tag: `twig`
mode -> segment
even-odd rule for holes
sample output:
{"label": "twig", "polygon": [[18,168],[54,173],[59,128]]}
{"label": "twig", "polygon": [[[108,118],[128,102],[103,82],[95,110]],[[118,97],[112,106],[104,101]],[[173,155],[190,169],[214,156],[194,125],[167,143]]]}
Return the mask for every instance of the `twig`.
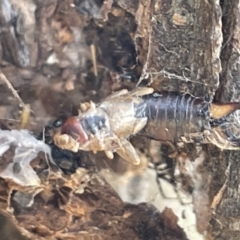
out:
{"label": "twig", "polygon": [[20,104],[23,109],[21,115],[21,120],[20,129],[26,128],[25,127],[28,122],[29,122],[30,114],[31,109],[29,104],[25,104],[20,97],[17,92],[13,87],[9,80],[8,80],[4,74],[0,71],[0,80],[2,80],[7,86],[11,91],[14,97],[18,100]]}
{"label": "twig", "polygon": [[13,87],[12,85],[3,73],[0,71],[0,80],[2,80],[7,86],[11,91],[14,97],[18,100],[22,107],[25,107],[25,105],[21,98],[20,97],[17,92]]}
{"label": "twig", "polygon": [[95,77],[98,77],[97,65],[96,54],[96,49],[94,44],[91,44],[90,47],[91,54],[93,63],[93,68]]}

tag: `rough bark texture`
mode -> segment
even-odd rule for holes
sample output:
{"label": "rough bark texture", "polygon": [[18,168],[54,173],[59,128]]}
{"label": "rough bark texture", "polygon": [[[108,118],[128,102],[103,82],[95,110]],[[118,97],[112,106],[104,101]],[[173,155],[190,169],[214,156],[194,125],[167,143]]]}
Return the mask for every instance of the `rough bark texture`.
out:
{"label": "rough bark texture", "polygon": [[[240,202],[239,193],[239,152],[234,152],[228,151],[220,154],[211,161],[212,169],[215,182],[219,179],[223,184],[226,178],[227,179],[225,191],[221,203],[213,221],[213,228],[215,239],[238,239],[240,230],[239,225],[239,200]],[[221,52],[221,62],[223,71],[220,76],[220,86],[216,95],[217,100],[222,101],[239,101],[239,50],[240,46],[239,41],[240,28],[239,24],[240,10],[239,1],[221,1],[222,15],[223,33],[224,39]],[[235,113],[235,121],[238,122],[239,117],[239,113]],[[230,168],[226,175],[225,171],[228,164],[231,164]],[[234,134],[238,134],[237,129],[236,128]],[[211,150],[210,153],[214,151],[215,150]],[[216,152],[214,156],[217,156]]]}
{"label": "rough bark texture", "polygon": [[[218,102],[239,101],[239,70],[240,34],[239,30],[240,4],[238,0],[226,1],[204,0],[180,1],[176,0],[102,1],[86,1],[58,0],[40,1],[26,0],[23,5],[19,0],[0,0],[0,68],[26,104],[30,104],[31,110],[30,120],[25,127],[38,135],[47,123],[62,115],[77,114],[78,103],[90,100],[98,101],[116,90],[149,84],[157,90],[171,90],[190,93],[195,96]],[[124,203],[108,184],[99,175],[98,170],[111,166],[118,174],[130,168],[122,165],[118,159],[111,163],[101,154],[82,153],[74,154],[59,151],[48,141],[54,152],[54,159],[64,172],[49,164],[41,153],[31,162],[31,166],[37,173],[42,185],[33,189],[21,186],[1,177],[0,186],[0,207],[4,213],[0,217],[0,223],[7,233],[3,233],[3,239],[23,239],[18,232],[32,239],[157,239],[188,239],[177,223],[176,217],[169,208],[161,213],[152,205],[145,203],[137,205]],[[197,147],[193,145],[186,145],[185,150],[196,164],[191,172],[181,172],[179,179],[184,189],[191,188],[196,215],[198,232],[205,233],[205,239],[239,239],[240,224],[239,151],[222,151],[213,146],[203,146],[204,160],[198,155],[194,158]],[[0,83],[0,124],[2,130],[20,129],[19,104],[5,85]],[[161,152],[151,153],[151,145],[147,139],[132,138],[134,145],[151,160]],[[12,146],[1,158],[0,174],[12,160],[16,146]],[[238,125],[239,113],[228,117],[233,122],[232,135],[238,136]],[[13,227],[5,219],[6,215],[10,216],[11,221],[19,228],[10,235],[7,226]],[[221,188],[219,202],[215,199],[214,212],[210,209],[212,201]],[[181,171],[182,158],[178,156],[175,164]],[[147,167],[146,163],[134,170],[137,174]],[[74,172],[77,167],[81,167],[77,173],[68,175],[64,173]],[[90,51],[94,45],[96,54]],[[97,64],[93,64],[95,55]]]}
{"label": "rough bark texture", "polygon": [[[146,64],[146,70],[142,73],[149,73],[155,81],[156,88],[165,89],[172,89],[185,92],[189,92],[196,96],[200,96],[220,102],[239,101],[239,18],[240,14],[239,9],[239,1],[155,1],[153,4],[150,32],[149,53]],[[211,201],[221,187],[226,186],[221,202],[212,216],[212,239],[239,239],[239,176],[239,152],[226,151],[222,151],[212,146],[208,146],[205,150],[207,157],[206,169],[212,178],[209,187],[209,205]],[[238,125],[238,112],[233,119]],[[238,129],[235,127],[233,135],[238,135]],[[204,193],[199,193],[198,198],[202,199]],[[229,171],[226,170],[231,163]],[[205,215],[205,221],[209,218]],[[202,215],[204,215],[204,210],[202,210]]]}

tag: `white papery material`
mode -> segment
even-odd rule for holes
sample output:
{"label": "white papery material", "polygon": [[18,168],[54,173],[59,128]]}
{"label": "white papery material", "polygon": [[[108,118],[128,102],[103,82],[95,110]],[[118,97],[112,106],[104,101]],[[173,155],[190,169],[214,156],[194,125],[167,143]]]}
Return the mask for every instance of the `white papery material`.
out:
{"label": "white papery material", "polygon": [[[16,183],[23,186],[37,186],[41,184],[40,180],[36,173],[30,165],[30,163],[37,155],[41,151],[45,152],[51,160],[51,151],[50,147],[43,142],[38,140],[33,136],[26,130],[10,130],[12,131],[4,130],[0,130],[0,157],[10,148],[10,144],[16,146],[15,153],[11,163],[8,164],[7,168],[0,173],[0,177],[10,179]],[[17,162],[19,170],[14,172],[14,166]]]}

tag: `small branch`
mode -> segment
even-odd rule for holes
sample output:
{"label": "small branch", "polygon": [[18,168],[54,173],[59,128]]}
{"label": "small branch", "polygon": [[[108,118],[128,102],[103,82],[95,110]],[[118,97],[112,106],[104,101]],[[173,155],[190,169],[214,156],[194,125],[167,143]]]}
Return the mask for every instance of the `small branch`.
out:
{"label": "small branch", "polygon": [[25,105],[21,98],[20,97],[17,92],[13,87],[12,85],[3,73],[0,71],[0,80],[2,80],[7,86],[11,91],[14,97],[18,100],[22,107],[25,107]]}
{"label": "small branch", "polygon": [[29,104],[25,104],[20,97],[17,92],[13,87],[9,80],[8,80],[4,74],[0,71],[0,80],[2,80],[7,86],[11,91],[14,97],[18,100],[20,104],[23,109],[21,114],[21,118],[20,129],[24,129],[29,121],[30,115],[30,110],[31,112],[30,106]]}
{"label": "small branch", "polygon": [[91,44],[90,47],[91,54],[93,63],[93,68],[95,77],[98,77],[97,65],[96,54],[96,49],[94,44]]}

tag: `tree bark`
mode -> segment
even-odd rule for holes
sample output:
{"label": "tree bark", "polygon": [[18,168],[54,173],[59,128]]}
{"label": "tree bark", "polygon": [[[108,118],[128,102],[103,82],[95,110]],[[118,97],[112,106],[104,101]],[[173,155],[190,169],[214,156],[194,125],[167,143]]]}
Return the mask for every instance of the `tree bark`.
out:
{"label": "tree bark", "polygon": [[[143,74],[151,76],[152,86],[160,90],[171,90],[185,92],[189,92],[195,96],[199,96],[208,100],[222,102],[239,101],[239,39],[239,1],[197,1],[152,1],[150,9],[151,15],[149,23],[149,40],[148,53],[141,59],[145,59],[144,63]],[[222,191],[223,194],[219,204],[214,211],[210,222],[212,227],[211,234],[213,239],[239,239],[239,197],[238,182],[239,168],[238,151],[223,151],[213,146],[207,146],[204,150],[207,156],[205,169],[212,178],[208,190],[209,205],[218,192]],[[238,124],[238,119],[239,113],[235,113],[235,117],[232,117],[233,124]],[[233,135],[238,136],[238,128],[234,128]],[[202,199],[202,193],[196,198]],[[204,221],[208,221],[208,216],[206,215]],[[204,215],[204,208],[201,213]],[[200,208],[204,206],[199,205]]]}

